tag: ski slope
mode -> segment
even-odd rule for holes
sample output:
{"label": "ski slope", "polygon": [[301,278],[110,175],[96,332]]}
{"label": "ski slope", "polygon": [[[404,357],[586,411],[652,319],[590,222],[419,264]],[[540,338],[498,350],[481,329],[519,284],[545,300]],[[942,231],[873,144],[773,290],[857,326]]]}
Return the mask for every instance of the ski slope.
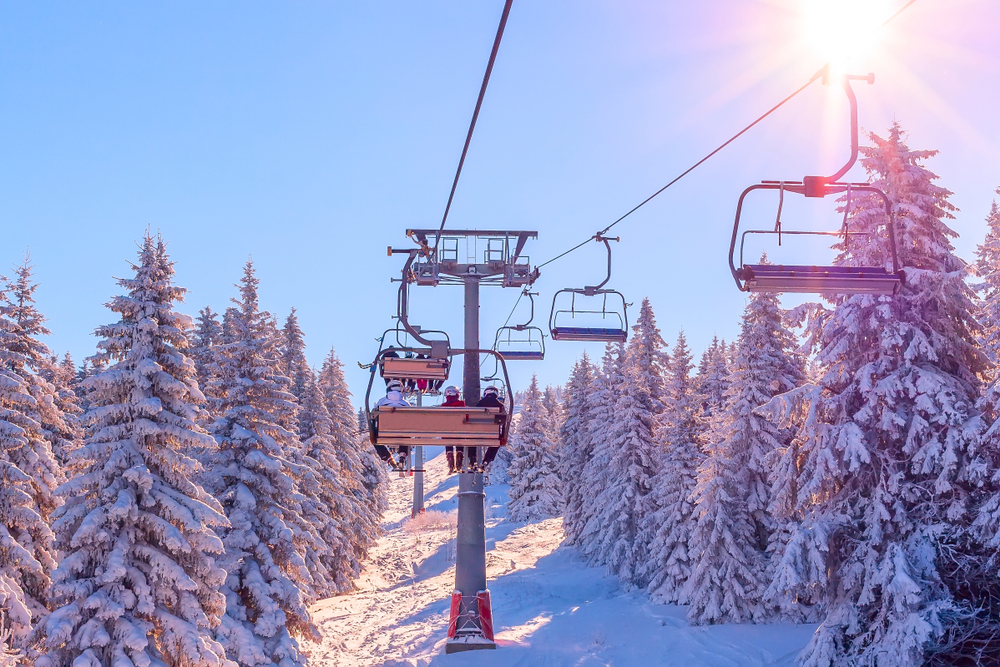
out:
{"label": "ski slope", "polygon": [[412,478],[389,480],[389,508],[384,521],[386,532],[373,551],[354,594],[318,601],[311,610],[324,639],[318,644],[305,644],[315,667],[524,666],[681,666],[734,667],[793,665],[796,654],[806,645],[815,625],[732,625],[692,627],[685,620],[686,608],[652,604],[642,592],[626,592],[600,569],[588,567],[574,548],[560,547],[562,532],[559,518],[525,525],[505,521],[506,486],[488,486],[486,503],[487,565],[499,649],[445,655],[444,650],[450,596],[454,585],[454,545],[458,476],[448,477],[442,452],[425,465],[426,514],[411,522]]}

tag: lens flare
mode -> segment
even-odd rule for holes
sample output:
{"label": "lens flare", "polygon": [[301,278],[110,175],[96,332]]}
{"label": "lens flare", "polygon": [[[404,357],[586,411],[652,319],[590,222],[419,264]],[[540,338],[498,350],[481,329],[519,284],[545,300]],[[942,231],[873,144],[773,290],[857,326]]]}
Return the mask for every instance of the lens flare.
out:
{"label": "lens flare", "polygon": [[803,0],[803,10],[802,14],[804,39],[817,56],[835,65],[843,65],[849,60],[864,58],[871,55],[877,46],[879,26],[889,14],[889,2],[885,0]]}

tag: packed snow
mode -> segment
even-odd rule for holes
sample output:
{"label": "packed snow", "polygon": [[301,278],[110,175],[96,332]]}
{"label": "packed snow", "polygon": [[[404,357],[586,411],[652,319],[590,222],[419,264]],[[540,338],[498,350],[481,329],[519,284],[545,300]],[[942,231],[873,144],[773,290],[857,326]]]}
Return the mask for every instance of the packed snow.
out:
{"label": "packed snow", "polygon": [[426,463],[425,485],[426,513],[411,521],[412,477],[388,480],[388,508],[384,520],[385,534],[375,546],[357,584],[359,592],[320,601],[312,607],[314,621],[324,638],[319,644],[304,644],[314,667],[469,665],[485,666],[532,665],[673,665],[719,667],[790,665],[809,639],[816,625],[722,625],[695,627],[686,622],[687,607],[653,604],[643,592],[625,592],[616,578],[605,576],[602,569],[588,567],[576,548],[561,546],[563,534],[561,518],[519,524],[505,519],[508,485],[487,485],[486,511],[487,565],[499,649],[445,655],[449,597],[454,587],[454,550],[458,476],[447,476],[443,452]]}

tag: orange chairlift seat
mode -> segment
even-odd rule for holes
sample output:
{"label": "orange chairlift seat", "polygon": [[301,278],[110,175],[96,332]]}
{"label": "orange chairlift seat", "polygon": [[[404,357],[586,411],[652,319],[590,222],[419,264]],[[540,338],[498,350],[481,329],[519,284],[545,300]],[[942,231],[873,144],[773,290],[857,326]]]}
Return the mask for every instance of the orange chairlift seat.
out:
{"label": "orange chairlift seat", "polygon": [[[381,457],[387,460],[393,467],[397,467],[395,458],[402,448],[418,446],[446,446],[488,448],[506,445],[513,411],[513,396],[508,392],[506,411],[494,408],[459,407],[455,408],[435,407],[403,407],[383,406],[371,409],[371,393],[375,374],[373,370],[364,402],[370,441]],[[509,387],[509,378],[503,356],[492,350],[472,350],[450,349],[447,357],[466,354],[485,354],[494,356],[503,371],[505,385]],[[387,350],[380,350],[371,368],[381,366]],[[414,351],[409,348],[400,348],[405,352]]]}
{"label": "orange chairlift seat", "polygon": [[[624,296],[618,291],[603,287],[609,282],[611,275],[611,256],[610,239],[618,242],[619,238],[608,238],[599,233],[593,239],[605,244],[608,253],[607,266],[607,275],[604,281],[595,286],[586,286],[582,288],[568,288],[557,291],[554,296],[549,321],[550,334],[553,340],[560,341],[605,342],[626,342],[628,329],[627,306]],[[595,305],[593,300],[600,298],[600,306]],[[582,307],[577,305],[578,297],[583,303]],[[612,302],[609,307],[609,296]],[[620,300],[621,307],[617,308]]]}
{"label": "orange chairlift seat", "polygon": [[[850,80],[865,80],[873,84],[875,75],[843,76],[842,83],[850,101],[851,115],[852,155],[848,162],[835,174],[829,177],[807,176],[801,181],[763,181],[744,190],[739,199],[730,246],[729,264],[738,288],[747,292],[892,295],[900,289],[904,278],[897,257],[891,205],[885,193],[868,183],[838,182],[856,162],[858,151],[857,101],[850,84]],[[846,248],[854,237],[871,238],[875,232],[856,232],[849,229],[849,217],[853,196],[866,194],[879,199],[885,210],[885,232],[891,269],[881,266],[830,266],[747,264],[742,260],[746,235],[755,234],[776,235],[780,246],[782,235],[800,235],[841,237]],[[781,214],[786,192],[818,199],[833,194],[847,193],[841,231],[806,231],[785,229],[782,225]],[[774,229],[747,229],[739,234],[744,201],[749,193],[761,190],[779,191],[778,211]],[[824,83],[828,83],[829,71],[823,70]],[[736,261],[737,240],[739,240],[739,267]]]}
{"label": "orange chairlift seat", "polygon": [[430,345],[423,348],[412,348],[400,342],[399,335],[403,331],[398,328],[387,330],[379,340],[384,344],[387,336],[394,331],[396,335],[396,345],[380,350],[377,364],[381,377],[386,380],[396,379],[405,382],[425,380],[439,384],[447,380],[450,370],[451,360],[448,354],[450,342],[446,333],[442,331],[422,330],[422,335],[433,334],[444,336],[439,340],[430,340]]}

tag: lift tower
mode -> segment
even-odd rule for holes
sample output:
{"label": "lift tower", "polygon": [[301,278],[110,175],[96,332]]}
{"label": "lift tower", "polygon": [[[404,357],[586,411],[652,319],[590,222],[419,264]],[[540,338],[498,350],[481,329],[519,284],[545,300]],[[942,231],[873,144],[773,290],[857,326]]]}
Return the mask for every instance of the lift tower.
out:
{"label": "lift tower", "polygon": [[[522,253],[527,240],[537,238],[537,231],[448,230],[436,241],[438,230],[408,229],[407,234],[420,248],[404,250],[389,248],[389,253],[408,253],[409,258],[403,271],[399,308],[400,323],[419,342],[430,345],[408,321],[407,289],[411,283],[419,286],[464,285],[464,342],[463,392],[467,405],[475,405],[480,399],[480,359],[478,354],[468,352],[480,349],[479,320],[480,287],[485,284],[520,289],[534,282],[539,272]],[[484,473],[462,471],[459,475],[456,575],[446,653],[480,649],[494,649],[492,613],[486,578]]]}

